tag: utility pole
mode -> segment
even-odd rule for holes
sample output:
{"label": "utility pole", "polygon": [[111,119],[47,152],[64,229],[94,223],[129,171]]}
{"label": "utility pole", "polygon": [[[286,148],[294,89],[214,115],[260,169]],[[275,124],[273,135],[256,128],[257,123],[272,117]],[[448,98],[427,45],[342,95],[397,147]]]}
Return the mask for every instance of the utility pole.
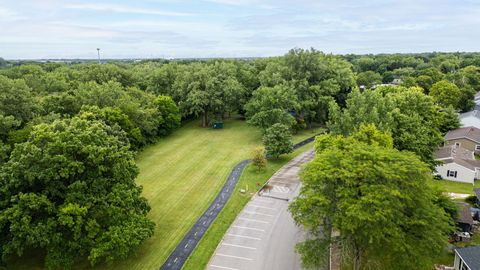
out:
{"label": "utility pole", "polygon": [[98,59],[98,63],[101,64],[100,55],[100,48],[97,48]]}

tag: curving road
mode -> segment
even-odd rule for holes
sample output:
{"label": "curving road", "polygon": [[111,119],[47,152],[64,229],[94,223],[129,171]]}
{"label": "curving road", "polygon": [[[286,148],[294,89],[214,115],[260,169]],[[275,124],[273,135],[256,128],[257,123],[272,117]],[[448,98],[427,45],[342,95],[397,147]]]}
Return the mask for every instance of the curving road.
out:
{"label": "curving road", "polygon": [[[208,208],[195,223],[165,262],[161,267],[160,270],[180,270],[202,237],[218,215],[230,197],[243,170],[250,161],[251,160],[244,160],[237,164],[229,175],[226,182],[219,193],[215,198]],[[313,141],[316,136],[313,136],[294,145],[294,150]]]}

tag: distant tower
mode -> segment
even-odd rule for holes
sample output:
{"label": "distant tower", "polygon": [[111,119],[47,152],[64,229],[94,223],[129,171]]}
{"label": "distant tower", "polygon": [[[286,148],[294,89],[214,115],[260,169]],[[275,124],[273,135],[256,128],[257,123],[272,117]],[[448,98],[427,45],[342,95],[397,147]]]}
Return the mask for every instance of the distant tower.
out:
{"label": "distant tower", "polygon": [[98,63],[101,64],[100,55],[100,48],[97,48],[98,59]]}

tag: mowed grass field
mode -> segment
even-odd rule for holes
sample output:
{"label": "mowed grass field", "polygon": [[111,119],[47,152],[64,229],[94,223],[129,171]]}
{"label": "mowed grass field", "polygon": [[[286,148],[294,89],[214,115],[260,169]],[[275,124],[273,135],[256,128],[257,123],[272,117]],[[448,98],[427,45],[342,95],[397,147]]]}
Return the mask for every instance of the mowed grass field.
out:
{"label": "mowed grass field", "polygon": [[247,125],[244,121],[236,120],[226,120],[224,129],[218,130],[200,128],[198,120],[188,123],[171,135],[154,145],[148,147],[138,155],[137,162],[140,172],[137,181],[143,188],[143,194],[148,200],[151,206],[149,217],[157,224],[154,236],[145,242],[135,255],[125,261],[118,262],[110,266],[100,265],[96,269],[134,269],[143,270],[159,268],[193,224],[208,206],[222,186],[231,170],[239,161],[248,158],[252,149],[261,144],[261,133],[255,128]]}
{"label": "mowed grass field", "polygon": [[[262,144],[260,131],[256,128],[247,125],[244,120],[225,120],[225,128],[220,130],[214,130],[210,128],[201,128],[198,121],[189,122],[169,136],[146,148],[137,157],[137,164],[140,170],[137,183],[143,186],[143,196],[147,198],[151,207],[149,216],[156,224],[155,234],[140,247],[137,252],[125,260],[116,262],[110,265],[98,264],[93,269],[139,269],[146,270],[159,268],[180,241],[196,220],[205,210],[223,185],[232,168],[242,160],[250,158],[251,151]],[[38,258],[38,254],[31,254],[9,265],[8,269],[43,269],[43,263]],[[314,131],[305,131],[293,137],[295,142],[314,135]],[[89,263],[85,262],[78,265],[73,269],[92,269]]]}

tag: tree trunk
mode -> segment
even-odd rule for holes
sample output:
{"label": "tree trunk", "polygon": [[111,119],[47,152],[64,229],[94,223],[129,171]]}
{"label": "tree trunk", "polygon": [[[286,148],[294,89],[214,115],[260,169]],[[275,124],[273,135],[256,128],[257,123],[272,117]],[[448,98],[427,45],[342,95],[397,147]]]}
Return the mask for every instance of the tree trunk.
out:
{"label": "tree trunk", "polygon": [[362,250],[361,250],[357,248],[355,252],[354,258],[353,261],[353,270],[360,270],[362,261],[363,254]]}
{"label": "tree trunk", "polygon": [[207,127],[208,121],[208,115],[207,111],[205,111],[203,112],[202,123],[202,127],[205,127],[203,128]]}

